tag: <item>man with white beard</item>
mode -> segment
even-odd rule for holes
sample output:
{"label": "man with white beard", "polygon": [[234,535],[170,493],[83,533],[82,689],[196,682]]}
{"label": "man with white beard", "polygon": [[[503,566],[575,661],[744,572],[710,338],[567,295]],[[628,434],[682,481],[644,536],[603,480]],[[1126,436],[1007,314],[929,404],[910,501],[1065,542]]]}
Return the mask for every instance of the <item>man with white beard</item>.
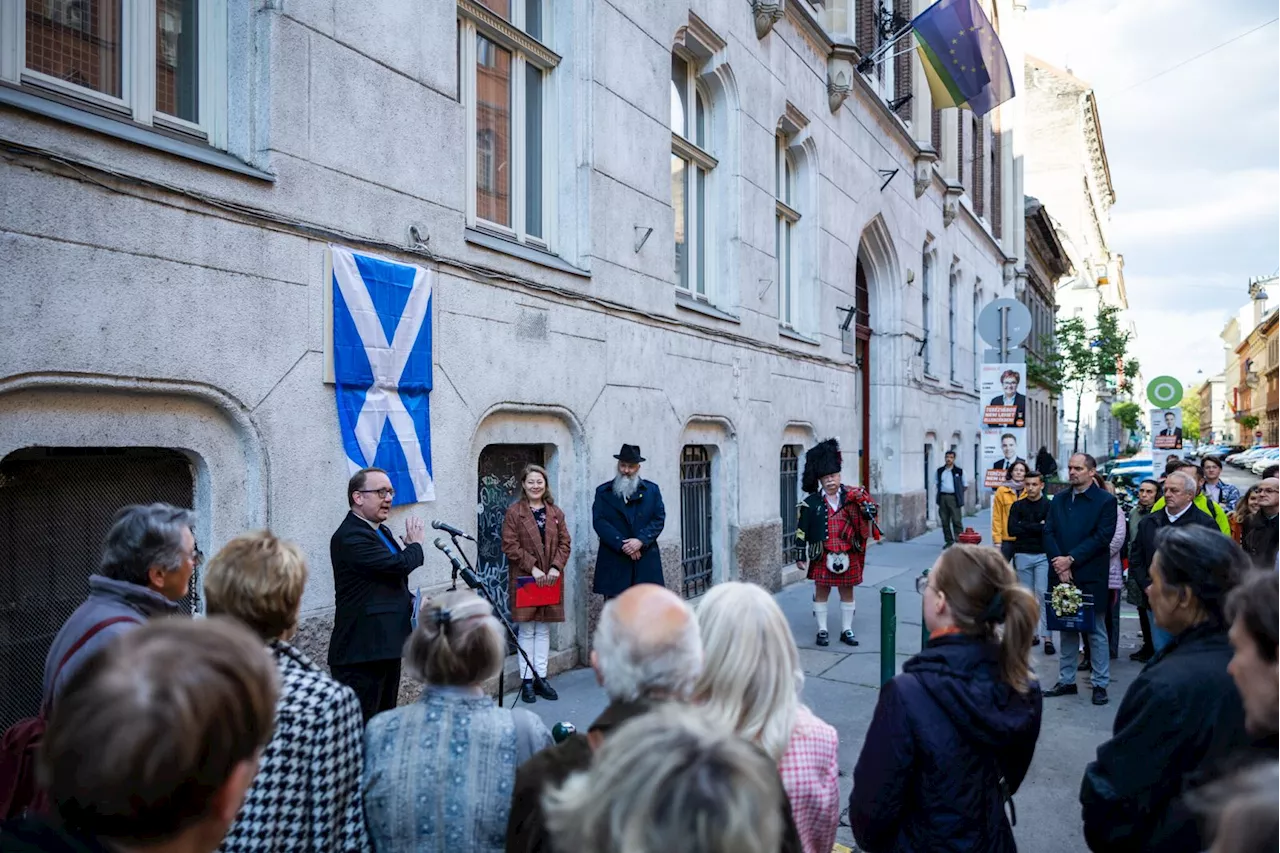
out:
{"label": "man with white beard", "polygon": [[665,524],[665,507],[657,484],[639,477],[640,465],[644,460],[637,445],[624,444],[614,458],[618,460],[616,477],[596,488],[593,509],[593,527],[601,542],[596,563],[593,590],[610,600],[636,584],[649,583],[665,585],[657,542]]}

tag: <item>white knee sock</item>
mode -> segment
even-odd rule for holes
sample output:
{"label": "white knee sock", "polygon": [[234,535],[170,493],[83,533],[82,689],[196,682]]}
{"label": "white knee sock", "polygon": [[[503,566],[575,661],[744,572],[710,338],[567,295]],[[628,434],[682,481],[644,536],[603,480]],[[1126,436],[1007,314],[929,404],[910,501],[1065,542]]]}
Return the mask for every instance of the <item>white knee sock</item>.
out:
{"label": "white knee sock", "polygon": [[816,618],[819,632],[828,632],[828,601],[815,601],[813,602],[814,613]]}
{"label": "white knee sock", "polygon": [[841,613],[842,631],[852,631],[853,618],[857,608],[853,602],[840,602]]}

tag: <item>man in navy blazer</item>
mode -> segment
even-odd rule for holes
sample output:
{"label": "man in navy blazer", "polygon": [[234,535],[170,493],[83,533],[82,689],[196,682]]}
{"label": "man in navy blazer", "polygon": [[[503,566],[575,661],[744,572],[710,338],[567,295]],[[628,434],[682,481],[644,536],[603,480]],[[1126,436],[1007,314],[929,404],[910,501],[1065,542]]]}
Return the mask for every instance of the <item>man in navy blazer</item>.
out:
{"label": "man in navy blazer", "polygon": [[[1078,453],[1069,458],[1068,473],[1071,490],[1057,495],[1051,502],[1044,530],[1043,545],[1057,579],[1052,585],[1069,582],[1094,598],[1094,629],[1089,635],[1092,669],[1093,705],[1106,705],[1109,682],[1109,645],[1105,618],[1110,561],[1110,543],[1115,534],[1117,522],[1117,499],[1093,483],[1097,460],[1088,454]],[[1078,632],[1062,631],[1060,639],[1060,668],[1058,684],[1043,694],[1047,697],[1077,694],[1076,673],[1080,636]]]}
{"label": "man in navy blazer", "polygon": [[423,563],[424,522],[413,516],[408,518],[402,547],[385,524],[395,491],[386,472],[377,468],[364,468],[351,477],[347,488],[349,512],[331,539],[330,550],[335,589],[335,618],[327,659],[333,678],[355,690],[366,722],[375,714],[396,707],[399,689],[402,649],[411,631],[412,597],[408,589],[408,576]]}
{"label": "man in navy blazer", "polygon": [[594,529],[600,540],[593,586],[594,592],[612,599],[634,585],[644,583],[665,585],[657,541],[665,525],[665,509],[659,488],[655,483],[639,478],[640,465],[644,460],[637,445],[624,444],[614,458],[618,460],[616,478],[597,487],[592,512]]}

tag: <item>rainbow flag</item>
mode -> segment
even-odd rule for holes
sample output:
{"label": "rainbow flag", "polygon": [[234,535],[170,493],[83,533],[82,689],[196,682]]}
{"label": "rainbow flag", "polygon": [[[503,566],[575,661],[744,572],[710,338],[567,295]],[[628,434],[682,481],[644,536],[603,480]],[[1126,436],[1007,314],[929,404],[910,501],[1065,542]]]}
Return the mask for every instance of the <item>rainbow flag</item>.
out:
{"label": "rainbow flag", "polygon": [[981,116],[1014,96],[1014,84],[1006,56],[998,36],[977,0],[940,0],[915,18],[911,24],[935,108],[964,107]]}

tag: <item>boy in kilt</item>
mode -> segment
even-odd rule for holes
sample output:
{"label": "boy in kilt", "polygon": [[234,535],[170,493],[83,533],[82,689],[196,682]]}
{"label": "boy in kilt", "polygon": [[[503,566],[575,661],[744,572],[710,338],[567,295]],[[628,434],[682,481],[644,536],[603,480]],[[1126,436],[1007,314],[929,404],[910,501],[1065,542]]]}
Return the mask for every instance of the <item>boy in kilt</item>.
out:
{"label": "boy in kilt", "polygon": [[878,509],[869,492],[861,486],[844,486],[841,481],[842,458],[836,439],[827,439],[806,452],[801,488],[808,494],[798,505],[797,548],[802,549],[797,560],[798,567],[807,569],[807,578],[814,581],[814,612],[818,629],[816,645],[828,646],[828,601],[832,588],[838,589],[841,614],[841,643],[852,646],[860,645],[851,627],[856,608],[853,589],[862,582],[866,544],[870,537],[881,538],[875,522]]}

